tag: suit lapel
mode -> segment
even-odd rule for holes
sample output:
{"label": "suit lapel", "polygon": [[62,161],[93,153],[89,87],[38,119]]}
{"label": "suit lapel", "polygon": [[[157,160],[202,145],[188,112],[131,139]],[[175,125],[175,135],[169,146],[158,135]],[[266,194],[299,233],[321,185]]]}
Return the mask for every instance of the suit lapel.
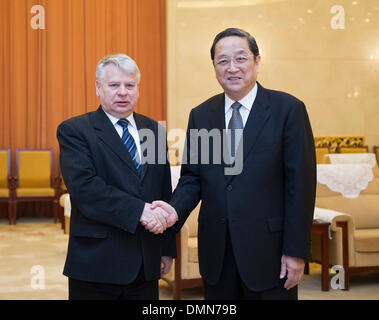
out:
{"label": "suit lapel", "polygon": [[213,115],[210,120],[211,120],[210,128],[216,128],[221,130],[225,129],[225,95],[223,94],[219,94],[214,101],[210,107],[211,111]]}
{"label": "suit lapel", "polygon": [[221,138],[221,161],[222,165],[220,167],[220,171],[225,178],[225,179],[229,176],[225,176],[224,173],[225,168],[229,162],[228,159],[224,158],[228,156],[229,150],[227,149],[224,156],[224,147],[228,149],[228,146],[225,142],[224,135],[226,126],[225,121],[225,94],[219,94],[213,102],[210,108],[212,114],[210,118],[210,126],[209,130],[212,130],[214,128],[220,130]]}
{"label": "suit lapel", "polygon": [[100,106],[97,111],[93,113],[92,124],[98,136],[104,143],[108,145],[113,152],[129,167],[138,178],[138,174],[134,164],[131,159],[130,155],[117,132],[109,119]]}
{"label": "suit lapel", "polygon": [[260,133],[271,114],[270,108],[266,94],[265,90],[262,86],[258,84],[258,89],[257,96],[255,100],[253,105],[243,132],[243,150],[244,162],[247,156],[250,151],[254,146]]}

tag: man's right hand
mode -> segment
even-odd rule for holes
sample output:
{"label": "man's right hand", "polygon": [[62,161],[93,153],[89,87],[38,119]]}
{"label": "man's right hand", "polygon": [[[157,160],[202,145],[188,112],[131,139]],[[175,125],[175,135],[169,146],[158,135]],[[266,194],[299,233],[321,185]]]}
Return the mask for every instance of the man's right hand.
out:
{"label": "man's right hand", "polygon": [[151,206],[152,209],[158,209],[160,208],[164,210],[167,214],[166,221],[168,225],[168,227],[170,227],[175,224],[178,220],[178,216],[176,210],[169,204],[163,201],[159,200],[155,201],[154,200]]}
{"label": "man's right hand", "polygon": [[173,226],[178,219],[178,216],[175,209],[167,203],[163,201],[154,201],[153,204],[146,203],[140,220],[142,225],[148,230],[154,234],[163,233],[167,228]]}
{"label": "man's right hand", "polygon": [[144,209],[141,216],[140,221],[141,223],[146,229],[155,234],[163,233],[166,229],[168,226],[167,221],[166,223],[166,218],[168,215],[163,209],[159,208],[154,209],[154,211],[151,207],[151,204],[147,203],[145,203]]}

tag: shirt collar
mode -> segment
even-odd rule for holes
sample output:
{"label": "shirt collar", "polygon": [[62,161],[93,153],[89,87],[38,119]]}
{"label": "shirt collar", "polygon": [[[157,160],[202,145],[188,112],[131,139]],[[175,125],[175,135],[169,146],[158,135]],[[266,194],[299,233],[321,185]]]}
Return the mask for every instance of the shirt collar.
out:
{"label": "shirt collar", "polygon": [[[115,126],[120,118],[115,117],[107,112],[103,109],[104,113],[106,114],[113,125]],[[130,125],[136,129],[137,129],[136,123],[134,117],[134,113],[131,113],[126,119],[129,121]]]}
{"label": "shirt collar", "polygon": [[[255,100],[257,93],[258,88],[257,83],[256,83],[252,90],[244,97],[238,101],[241,105],[250,111]],[[231,99],[225,92],[225,113],[227,113],[230,109],[235,100]]]}

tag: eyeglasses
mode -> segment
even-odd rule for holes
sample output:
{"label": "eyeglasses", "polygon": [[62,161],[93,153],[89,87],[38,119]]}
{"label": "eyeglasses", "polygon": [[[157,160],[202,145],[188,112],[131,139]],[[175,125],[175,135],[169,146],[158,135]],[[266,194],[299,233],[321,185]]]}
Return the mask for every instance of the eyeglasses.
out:
{"label": "eyeglasses", "polygon": [[224,67],[231,65],[231,61],[233,61],[235,65],[240,66],[242,66],[248,62],[249,58],[250,57],[254,55],[239,55],[235,57],[222,57],[217,60],[215,60],[215,63],[217,66]]}

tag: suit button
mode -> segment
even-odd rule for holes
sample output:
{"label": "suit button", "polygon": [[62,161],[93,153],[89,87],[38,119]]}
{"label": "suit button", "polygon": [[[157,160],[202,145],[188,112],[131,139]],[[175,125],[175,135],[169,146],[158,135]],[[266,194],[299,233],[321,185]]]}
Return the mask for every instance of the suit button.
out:
{"label": "suit button", "polygon": [[227,188],[228,191],[232,191],[233,188],[232,185],[228,185]]}

